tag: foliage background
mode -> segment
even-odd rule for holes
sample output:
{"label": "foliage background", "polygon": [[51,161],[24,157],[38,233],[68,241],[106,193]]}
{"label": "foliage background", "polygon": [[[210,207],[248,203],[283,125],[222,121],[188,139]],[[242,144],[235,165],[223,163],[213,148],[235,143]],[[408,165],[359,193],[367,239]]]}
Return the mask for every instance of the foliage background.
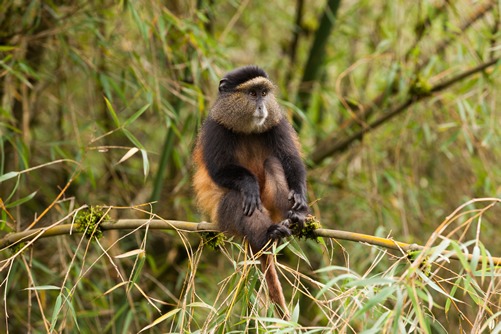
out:
{"label": "foliage background", "polygon": [[[499,98],[500,10],[498,1],[330,1],[325,2],[244,0],[240,1],[32,1],[0,1],[0,175],[1,229],[3,233],[71,221],[72,213],[83,205],[105,205],[113,219],[158,217],[190,221],[201,221],[192,199],[190,154],[196,133],[216,94],[219,77],[236,66],[256,64],[264,68],[276,83],[284,110],[298,127],[309,171],[309,196],[313,210],[325,227],[393,237],[401,241],[425,244],[438,226],[454,209],[476,197],[499,197],[501,191]],[[240,284],[234,274],[242,255],[238,244],[229,243],[222,254],[205,249],[197,235],[154,231],[133,233],[113,231],[96,244],[77,236],[44,239],[17,256],[3,249],[1,272],[4,310],[1,331],[24,332],[60,331],[137,332],[167,312],[182,309],[187,315],[174,314],[151,330],[172,331],[220,330],[221,318],[202,326],[212,304],[220,314],[237,307],[215,294],[226,291],[218,283],[231,278],[227,291]],[[334,265],[363,277],[379,277],[382,273],[397,277],[402,273],[389,272],[400,254],[390,256],[381,250],[345,242],[321,244],[301,241],[282,255],[279,261],[324,283],[338,275],[332,270],[325,278],[312,272]],[[439,297],[426,308],[430,325],[402,326],[407,331],[449,331],[461,327],[467,332],[483,324],[500,309],[498,280],[481,277],[480,289],[489,310],[477,324],[477,308],[464,306],[448,311]],[[499,205],[484,211],[475,203],[469,203],[446,236],[468,248],[468,240],[478,240],[494,255],[501,254],[499,240]],[[337,329],[331,320],[344,313],[330,304],[328,315],[321,304],[299,296],[297,290],[286,288],[296,307],[313,312],[299,315],[302,326],[330,326],[342,332],[355,332],[376,327],[384,312],[361,313]],[[445,281],[466,276],[464,263],[440,277]],[[461,286],[461,301],[468,305],[472,294],[458,282],[445,290]],[[349,304],[368,291],[361,289],[339,304]],[[363,310],[370,298],[366,296],[348,310]],[[457,75],[487,63],[482,70],[462,78]],[[129,277],[140,289],[120,286]],[[238,330],[239,317],[235,317],[228,330]],[[374,304],[391,309],[386,298]],[[295,249],[302,248],[305,256],[298,261]],[[251,276],[245,286],[259,286]],[[442,89],[433,89],[449,80],[454,80]],[[377,282],[374,294],[381,292]]]}

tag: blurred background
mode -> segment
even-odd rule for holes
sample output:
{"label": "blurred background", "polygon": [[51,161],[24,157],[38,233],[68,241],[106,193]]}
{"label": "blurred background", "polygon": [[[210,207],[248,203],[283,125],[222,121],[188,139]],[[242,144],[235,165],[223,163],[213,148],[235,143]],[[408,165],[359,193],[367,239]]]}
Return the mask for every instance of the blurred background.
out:
{"label": "blurred background", "polygon": [[[195,208],[191,186],[192,164],[190,155],[198,129],[216,97],[218,81],[229,69],[253,63],[265,69],[276,85],[280,103],[298,131],[308,169],[309,202],[323,227],[391,237],[403,242],[425,244],[435,229],[458,207],[474,198],[499,197],[501,191],[500,48],[500,9],[498,1],[370,1],[358,0],[332,1],[191,0],[155,1],[0,1],[0,232],[23,231],[36,220],[35,228],[72,220],[63,218],[83,205],[110,205],[112,218],[149,218],[153,212],[162,218],[197,222],[203,220]],[[99,245],[80,246],[81,236],[47,238],[9,262],[10,250],[3,250],[1,276],[5,319],[0,326],[13,332],[136,332],[181,304],[184,296],[200,296],[208,304],[217,299],[218,284],[234,271],[229,257],[208,249],[199,252],[200,237],[191,234],[184,239],[174,232],[152,232],[131,234],[116,231],[105,234]],[[304,274],[328,265],[342,266],[359,273],[372,269],[380,250],[354,243],[327,243],[298,242],[311,263],[295,267]],[[492,255],[501,255],[499,205],[483,212],[478,226],[469,230],[470,216],[458,220],[448,237],[464,242],[478,237]],[[468,309],[449,314],[447,309],[428,307],[443,328],[472,328],[477,311]],[[178,313],[156,329],[160,332],[205,331],[197,321],[184,323]],[[139,263],[143,263],[141,278],[134,278],[144,294],[115,287]],[[145,260],[107,260],[103,253],[115,255],[139,248],[145,250]],[[379,317],[354,320],[345,332],[359,332],[372,326]],[[299,317],[304,326],[330,323],[321,312]],[[294,252],[286,251],[279,261],[294,264]],[[157,312],[145,294],[163,301]],[[394,260],[389,258],[377,263],[383,273]],[[491,316],[500,306],[499,294],[491,302]],[[465,206],[465,212],[478,210],[474,203]],[[305,310],[309,302],[297,298]],[[41,285],[47,289],[24,290]]]}

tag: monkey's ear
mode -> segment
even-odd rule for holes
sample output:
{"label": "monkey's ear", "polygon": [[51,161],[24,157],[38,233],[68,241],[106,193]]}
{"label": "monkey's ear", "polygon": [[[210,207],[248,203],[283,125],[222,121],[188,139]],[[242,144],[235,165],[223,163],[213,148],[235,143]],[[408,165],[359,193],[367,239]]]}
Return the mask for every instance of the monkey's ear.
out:
{"label": "monkey's ear", "polygon": [[228,80],[225,78],[224,78],[220,81],[219,86],[219,92],[223,92],[227,90],[228,86]]}

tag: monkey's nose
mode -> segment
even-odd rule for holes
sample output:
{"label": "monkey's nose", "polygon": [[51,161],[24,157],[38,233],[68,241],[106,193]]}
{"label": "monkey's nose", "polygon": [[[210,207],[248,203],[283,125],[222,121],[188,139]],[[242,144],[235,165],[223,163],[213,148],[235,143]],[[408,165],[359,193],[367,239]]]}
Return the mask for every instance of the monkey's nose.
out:
{"label": "monkey's nose", "polygon": [[265,117],[265,113],[263,109],[264,108],[258,107],[257,107],[255,111],[253,116],[256,118],[263,118]]}

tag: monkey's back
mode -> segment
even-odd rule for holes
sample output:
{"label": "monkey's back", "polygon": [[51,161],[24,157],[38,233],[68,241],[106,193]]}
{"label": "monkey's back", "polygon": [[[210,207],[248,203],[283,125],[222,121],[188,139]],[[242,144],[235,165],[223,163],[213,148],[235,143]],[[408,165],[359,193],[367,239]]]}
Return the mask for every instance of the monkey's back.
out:
{"label": "monkey's back", "polygon": [[193,160],[195,168],[195,172],[193,178],[193,184],[197,205],[202,212],[210,217],[211,222],[217,223],[217,209],[222,197],[224,196],[227,190],[217,185],[210,176],[203,158],[203,151],[201,141],[199,135],[193,154]]}

